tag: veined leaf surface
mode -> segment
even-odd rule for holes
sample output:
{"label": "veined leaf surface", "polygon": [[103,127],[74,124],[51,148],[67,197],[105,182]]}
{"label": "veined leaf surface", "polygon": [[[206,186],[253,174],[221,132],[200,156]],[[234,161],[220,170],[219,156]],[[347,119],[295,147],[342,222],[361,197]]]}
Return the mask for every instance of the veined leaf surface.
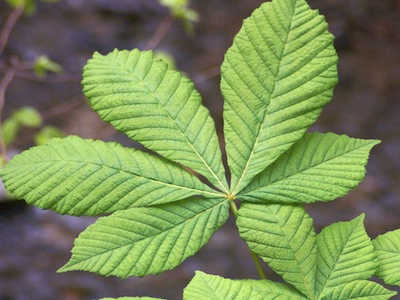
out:
{"label": "veined leaf surface", "polygon": [[356,280],[348,283],[342,284],[330,290],[320,299],[325,300],[366,300],[364,299],[373,300],[385,300],[390,298],[397,294],[396,292],[385,289],[384,287],[377,283],[365,280]]}
{"label": "veined leaf surface", "polygon": [[214,123],[208,111],[201,103],[200,94],[196,91],[192,82],[177,71],[169,69],[168,65],[160,59],[156,59],[151,51],[140,51],[135,49],[131,51],[120,51],[116,50],[105,56],[95,53],[84,68],[82,84],[84,88],[84,93],[89,99],[94,110],[98,112],[101,118],[110,123],[117,129],[124,132],[131,138],[141,143],[148,148],[167,158],[190,168],[203,175],[219,189],[226,190],[227,186],[219,145]]}
{"label": "veined leaf surface", "polygon": [[308,203],[318,201],[330,201],[347,194],[349,190],[354,189],[364,178],[366,172],[365,168],[371,148],[380,142],[376,140],[366,140],[350,138],[344,135],[313,133],[304,136],[290,149],[282,155],[271,165],[256,177],[237,197],[243,200],[252,202],[288,203]]}
{"label": "veined leaf surface", "polygon": [[145,297],[124,297],[112,298],[106,297],[108,298],[102,298],[98,300],[166,300],[161,298]]}
{"label": "veined leaf surface", "polygon": [[376,274],[379,277],[383,279],[386,284],[395,285],[400,286],[400,229],[399,229],[380,235],[372,241],[378,258],[379,264]]}
{"label": "veined leaf surface", "polygon": [[157,274],[163,271],[172,269],[178,266],[188,257],[196,253],[202,246],[206,244],[213,234],[227,220],[229,207],[228,200],[220,199],[188,199],[183,201],[150,207],[138,207],[116,212],[109,216],[100,218],[83,232],[79,236],[75,241],[70,261],[58,271],[84,270],[107,276],[114,275],[123,278],[131,276],[144,276],[150,274]]}
{"label": "veined leaf surface", "polygon": [[374,274],[378,264],[372,243],[363,226],[364,214],[351,221],[335,223],[323,229],[317,237],[318,257],[317,262],[316,285],[316,296],[323,296],[333,288],[335,288],[343,284],[358,280],[365,280],[370,278]]}
{"label": "veined leaf surface", "polygon": [[294,206],[274,204],[266,205],[243,203],[238,212],[237,227],[238,225],[240,235],[246,242],[251,250],[262,258],[272,269],[283,277],[285,281],[291,284],[308,297],[313,296],[314,291],[317,251],[316,246],[316,236],[311,218],[301,206]]}
{"label": "veined leaf surface", "polygon": [[328,31],[326,21],[303,0],[274,0],[264,4],[245,20],[241,29],[235,38],[232,47],[227,51],[221,70],[221,88],[224,98],[224,129],[229,167],[232,175],[231,189],[233,194],[238,194],[242,188],[296,142],[315,121],[320,114],[322,108],[331,100],[333,89],[337,82],[337,56],[333,46],[333,37]]}
{"label": "veined leaf surface", "polygon": [[243,280],[234,280],[228,279],[215,275],[210,275],[196,270],[196,274],[189,284],[184,290],[184,300],[234,300],[241,299],[245,300],[249,299],[256,300],[262,300],[266,299],[271,300],[304,300],[308,299],[296,290],[287,285],[273,282],[268,280],[251,280],[247,279]]}
{"label": "veined leaf surface", "polygon": [[14,196],[44,209],[52,209],[62,214],[81,215],[96,215],[124,209],[134,206],[144,206],[170,202],[201,194],[207,194],[215,197],[217,193],[180,167],[169,161],[132,148],[126,148],[118,144],[84,139],[74,136],[63,139],[54,139],[46,145],[35,147],[16,156],[1,171],[2,178],[6,187]]}

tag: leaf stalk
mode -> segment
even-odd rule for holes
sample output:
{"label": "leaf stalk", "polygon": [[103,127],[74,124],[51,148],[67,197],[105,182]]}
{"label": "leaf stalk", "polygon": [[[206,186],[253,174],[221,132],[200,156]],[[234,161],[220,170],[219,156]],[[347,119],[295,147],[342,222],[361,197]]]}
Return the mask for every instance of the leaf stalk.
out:
{"label": "leaf stalk", "polygon": [[[259,256],[249,249],[251,256],[254,262],[258,273],[261,279],[266,279],[263,269],[260,263]],[[231,210],[235,218],[236,220],[237,218],[238,209],[236,205],[236,204],[233,199],[232,201],[231,198],[229,202]]]}

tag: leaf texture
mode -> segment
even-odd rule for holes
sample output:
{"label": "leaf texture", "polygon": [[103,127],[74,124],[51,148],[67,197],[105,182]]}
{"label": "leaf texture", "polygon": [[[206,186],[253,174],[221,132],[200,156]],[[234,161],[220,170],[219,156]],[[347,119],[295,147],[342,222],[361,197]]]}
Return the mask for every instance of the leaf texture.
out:
{"label": "leaf texture", "polygon": [[365,168],[371,148],[380,142],[376,140],[366,140],[350,138],[344,135],[338,135],[331,133],[324,134],[320,133],[312,133],[304,136],[289,150],[282,155],[271,165],[256,177],[237,197],[245,201],[256,202],[267,202],[287,204],[294,203],[308,203],[318,201],[329,201],[345,195],[363,180],[366,172]]}
{"label": "leaf texture", "polygon": [[274,161],[303,135],[309,126],[313,124],[319,115],[323,106],[331,100],[333,89],[337,82],[337,56],[333,46],[333,37],[328,31],[326,21],[303,0],[274,0],[264,4],[245,20],[231,47],[227,52],[221,70],[221,89],[225,100],[224,107],[224,130],[229,167],[232,174],[231,190],[236,194],[259,173]]}
{"label": "leaf texture", "polygon": [[289,286],[284,284],[281,284],[266,280],[234,280],[228,279],[215,275],[210,275],[196,270],[196,274],[189,284],[184,290],[184,300],[246,300],[250,299],[255,300],[262,300],[266,299],[271,300],[306,300],[307,298]]}
{"label": "leaf texture", "polygon": [[365,280],[357,280],[340,285],[332,289],[326,294],[322,298],[322,300],[366,300],[364,299],[373,300],[385,300],[391,298],[398,293],[385,289],[384,287],[377,283]]}
{"label": "leaf texture", "polygon": [[378,236],[378,237],[373,240],[374,249],[379,261],[379,266],[376,273],[377,276],[383,279],[386,284],[400,286],[400,229],[397,229]]}
{"label": "leaf texture", "polygon": [[124,209],[134,206],[144,206],[170,202],[201,194],[207,194],[215,197],[216,192],[211,189],[185,170],[171,162],[138,150],[124,147],[116,143],[108,143],[100,141],[88,140],[73,136],[63,139],[54,139],[46,145],[35,147],[16,156],[1,171],[2,178],[6,187],[14,196],[44,209],[52,209],[62,214],[81,215],[96,215]]}
{"label": "leaf texture", "polygon": [[240,235],[246,242],[251,250],[262,258],[272,269],[283,277],[285,281],[291,284],[308,297],[312,296],[314,291],[317,251],[316,246],[316,236],[311,218],[305,211],[303,207],[297,206],[288,206],[276,204],[266,205],[243,203],[238,212],[237,227],[238,225]]}
{"label": "leaf texture", "polygon": [[378,264],[372,243],[363,226],[364,214],[351,221],[335,223],[323,229],[317,237],[317,245],[319,254],[317,261],[316,286],[316,294],[322,296],[333,288],[335,288],[343,284],[359,280],[365,280],[370,278],[374,274]]}
{"label": "leaf texture", "polygon": [[145,297],[124,297],[112,298],[106,297],[108,298],[102,298],[98,300],[165,300],[161,298]]}
{"label": "leaf texture", "polygon": [[202,246],[206,244],[213,234],[227,220],[229,204],[225,199],[189,199],[184,201],[157,206],[133,208],[116,212],[109,216],[100,218],[83,232],[79,236],[75,241],[72,251],[72,256],[68,263],[59,270],[60,272],[76,270],[83,270],[97,273],[106,276],[113,275],[123,278],[131,276],[144,276],[150,274],[157,274],[163,271],[172,269],[178,266],[188,257],[196,253]]}
{"label": "leaf texture", "polygon": [[205,176],[219,189],[225,190],[227,186],[219,145],[214,123],[207,110],[201,103],[201,97],[194,87],[193,83],[176,70],[169,69],[168,65],[160,59],[156,59],[151,51],[140,51],[136,49],[130,51],[120,51],[116,50],[105,56],[95,53],[93,57],[84,68],[82,84],[84,88],[84,93],[89,99],[94,110],[98,112],[101,118],[110,123],[117,129],[124,132],[131,138],[141,143],[146,147],[169,159],[184,165]]}

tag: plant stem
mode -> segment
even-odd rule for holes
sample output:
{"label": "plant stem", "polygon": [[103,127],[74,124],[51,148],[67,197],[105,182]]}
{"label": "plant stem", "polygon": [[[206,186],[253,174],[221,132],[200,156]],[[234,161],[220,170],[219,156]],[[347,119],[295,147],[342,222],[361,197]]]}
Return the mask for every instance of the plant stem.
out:
{"label": "plant stem", "polygon": [[147,43],[144,48],[150,50],[155,49],[166,34],[172,24],[173,20],[172,16],[167,16],[162,22],[156,31]]}
{"label": "plant stem", "polygon": [[[2,117],[3,109],[5,101],[5,94],[9,84],[10,84],[14,77],[16,72],[17,72],[19,63],[18,59],[16,57],[12,57],[11,60],[11,65],[7,71],[4,76],[0,81],[0,126],[2,123]],[[0,127],[0,157],[2,161],[1,163],[5,163],[7,160],[7,149],[4,140],[3,132],[1,126]]]}
{"label": "plant stem", "polygon": [[21,16],[23,12],[23,5],[20,5],[12,11],[2,29],[1,28],[0,37],[0,55],[1,55],[7,44],[9,39],[10,34],[16,23]]}
{"label": "plant stem", "polygon": [[[250,252],[253,260],[255,264],[259,275],[261,279],[266,279],[266,277],[263,270],[259,260],[259,257],[254,252],[249,249]],[[238,210],[236,205],[234,201],[232,199],[230,202],[230,207],[232,211],[235,218],[236,220],[237,218],[237,214]]]}

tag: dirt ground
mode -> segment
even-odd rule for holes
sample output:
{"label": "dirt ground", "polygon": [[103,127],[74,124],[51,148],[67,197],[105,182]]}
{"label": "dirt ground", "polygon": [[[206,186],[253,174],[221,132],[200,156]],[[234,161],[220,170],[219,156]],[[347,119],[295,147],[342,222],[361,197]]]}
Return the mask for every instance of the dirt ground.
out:
{"label": "dirt ground", "polygon": [[[82,94],[80,84],[82,67],[95,51],[105,54],[115,49],[149,48],[153,46],[170,54],[175,58],[178,68],[192,78],[203,97],[204,103],[210,110],[221,135],[222,129],[222,98],[219,91],[219,67],[225,53],[244,19],[264,1],[215,0],[203,1],[192,0],[192,6],[199,14],[201,19],[195,26],[194,36],[188,36],[179,21],[173,21],[164,36],[159,36],[160,31],[168,22],[168,12],[154,0],[62,0],[57,3],[40,3],[37,13],[33,16],[20,18],[12,31],[7,45],[1,57],[0,76],[4,76],[10,57],[16,56],[23,61],[30,61],[43,53],[64,67],[63,75],[51,75],[39,82],[31,73],[19,72],[7,90],[3,117],[9,116],[14,109],[26,105],[33,106],[41,112],[47,124],[58,126],[66,134],[110,141],[116,140],[128,146],[135,146],[133,142],[104,122],[88,106]],[[339,56],[339,82],[333,99],[311,130],[344,134],[354,137],[379,139],[383,142],[372,151],[365,181],[347,196],[330,203],[309,205],[307,209],[314,218],[317,231],[333,222],[352,219],[362,213],[366,213],[365,225],[371,237],[400,227],[400,61],[400,0],[309,0],[310,5],[325,15],[336,38],[335,43]],[[121,280],[113,277],[107,278],[85,272],[55,273],[69,258],[74,238],[95,219],[60,216],[50,211],[43,211],[25,205],[22,201],[10,202],[3,200],[0,204],[0,300],[48,300],[53,299],[82,300],[129,295],[136,296],[153,296],[168,299],[180,299],[184,288],[197,270],[232,278],[257,278],[257,273],[244,243],[238,238],[233,219],[229,221],[200,252],[176,269],[159,275]],[[17,152],[32,146],[32,131],[26,130],[20,136],[9,152]],[[0,27],[4,24],[12,10],[0,0]],[[280,280],[273,273],[269,272],[269,279]]]}

